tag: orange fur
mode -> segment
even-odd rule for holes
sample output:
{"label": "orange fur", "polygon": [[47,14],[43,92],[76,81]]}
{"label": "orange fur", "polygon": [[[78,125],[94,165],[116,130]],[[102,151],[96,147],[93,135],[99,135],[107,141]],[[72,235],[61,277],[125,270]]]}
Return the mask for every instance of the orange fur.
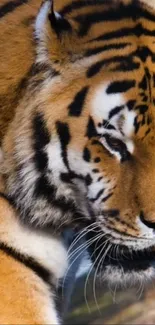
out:
{"label": "orange fur", "polygon": [[[155,222],[155,205],[154,201],[155,181],[155,156],[154,152],[155,140],[154,108],[155,102],[154,96],[155,70],[154,58],[155,48],[155,11],[151,2],[126,0],[92,1],[68,1],[58,0],[53,8],[63,16],[56,16],[52,10],[51,2],[45,0],[38,15],[36,15],[36,1],[30,1],[29,6],[35,8],[30,12],[28,5],[24,5],[16,11],[18,15],[9,14],[6,20],[0,22],[4,26],[1,47],[6,37],[5,50],[0,58],[2,63],[2,79],[0,83],[2,98],[2,107],[0,118],[2,122],[1,135],[4,153],[4,163],[1,170],[5,175],[5,192],[13,198],[22,218],[30,225],[59,227],[60,232],[64,230],[64,224],[84,226],[81,220],[92,222],[91,210],[101,231],[109,235],[114,234],[111,239],[113,244],[125,245],[140,250],[154,245],[154,239],[150,224]],[[35,40],[32,34],[32,26],[26,23],[32,16],[39,17],[35,25]],[[76,181],[84,182],[85,192],[77,185]],[[140,218],[142,214],[149,227],[144,226]],[[11,32],[11,42],[7,37]],[[107,114],[107,106],[112,105]],[[87,202],[92,208],[87,210]],[[9,27],[14,21],[14,28]],[[124,157],[119,159],[119,154]]]}

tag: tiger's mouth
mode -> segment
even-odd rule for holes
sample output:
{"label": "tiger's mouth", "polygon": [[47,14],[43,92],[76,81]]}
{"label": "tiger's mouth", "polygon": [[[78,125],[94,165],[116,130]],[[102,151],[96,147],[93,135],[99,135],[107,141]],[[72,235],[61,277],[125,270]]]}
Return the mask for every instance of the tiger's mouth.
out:
{"label": "tiger's mouth", "polygon": [[[140,250],[134,250],[133,248],[129,247],[119,244],[117,245],[111,242],[107,235],[104,237],[104,241],[102,244],[103,239],[98,240],[94,241],[91,245],[89,245],[88,251],[92,262],[94,266],[95,271],[99,275],[105,275],[105,279],[111,282],[118,282],[120,283],[124,281],[127,282],[127,280],[131,281],[131,276],[138,276],[143,277],[148,279],[154,277],[155,277],[155,246],[151,246],[151,247]],[[89,238],[90,240],[90,233]]]}

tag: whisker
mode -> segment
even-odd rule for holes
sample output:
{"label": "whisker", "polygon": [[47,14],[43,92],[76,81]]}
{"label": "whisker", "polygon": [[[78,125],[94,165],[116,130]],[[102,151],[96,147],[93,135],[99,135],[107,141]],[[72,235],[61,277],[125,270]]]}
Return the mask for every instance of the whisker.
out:
{"label": "whisker", "polygon": [[[101,313],[98,303],[96,295],[96,279],[99,267],[100,267],[102,260],[102,258],[101,258],[96,268],[95,275],[94,273],[93,285],[93,289],[94,299],[98,310],[101,316]],[[110,240],[107,240],[105,244],[101,250],[101,251],[98,256],[95,262],[96,263],[100,257],[102,253],[104,250],[106,243]],[[104,256],[106,256],[110,248],[110,245],[106,250],[104,254]]]}
{"label": "whisker", "polygon": [[136,292],[136,296],[139,292],[139,294],[137,298],[139,301],[141,297],[144,290],[144,283],[143,279],[139,278],[140,282],[139,288]]}
{"label": "whisker", "polygon": [[[86,301],[87,308],[90,314],[90,310],[89,305],[87,299],[87,286],[90,275],[94,267],[95,263],[95,261],[90,268],[90,269],[89,271],[85,282],[84,291],[85,303]],[[103,244],[105,247],[106,243],[109,239],[104,243],[103,242],[100,246],[99,244],[98,250]],[[91,258],[93,257],[96,252],[96,250],[94,250],[93,255],[92,253]],[[96,244],[98,243],[98,242],[102,237],[102,236],[101,234]]]}
{"label": "whisker", "polygon": [[96,229],[95,228],[94,226],[96,223],[96,228],[97,226],[97,222],[94,222],[94,223],[86,227],[82,230],[83,231],[79,233],[75,238],[69,247],[69,248],[67,252],[69,254],[71,250],[76,244],[80,239],[81,241],[82,236],[83,238],[86,233],[87,229],[90,229],[88,228],[94,227],[94,228],[95,229],[92,228],[92,230]]}
{"label": "whisker", "polygon": [[97,235],[98,236],[97,234],[96,236],[86,241],[79,246],[74,250],[73,249],[73,253],[72,251],[71,253],[68,257],[68,259],[72,258],[79,250],[80,249],[81,249],[88,245],[90,241],[91,242],[94,238],[95,240]]}
{"label": "whisker", "polygon": [[[63,279],[62,288],[62,297],[64,297],[64,289],[65,283],[67,276],[68,273],[72,266],[79,257],[83,254],[83,249],[82,252],[79,253],[69,266],[66,271]],[[97,240],[99,236],[98,234],[98,237],[93,238],[91,242],[86,246],[86,250],[95,240]]]}

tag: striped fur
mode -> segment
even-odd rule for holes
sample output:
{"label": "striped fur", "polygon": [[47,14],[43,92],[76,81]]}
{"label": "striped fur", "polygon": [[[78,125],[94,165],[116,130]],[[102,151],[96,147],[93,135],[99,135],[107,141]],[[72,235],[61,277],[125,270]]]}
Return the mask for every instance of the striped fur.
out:
{"label": "striped fur", "polygon": [[[57,232],[62,232],[65,226],[82,227],[95,222],[101,235],[105,235],[113,250],[117,244],[121,252],[128,248],[131,252],[149,250],[155,244],[154,227],[155,156],[154,151],[155,139],[154,120],[155,54],[155,9],[152,1],[136,0],[81,0],[67,1],[59,0],[54,3],[49,0],[44,1],[36,16],[36,1],[22,2],[15,1],[13,6],[4,1],[0,10],[2,17],[1,23],[5,25],[6,36],[13,32],[17,35],[9,40],[10,44],[6,43],[4,55],[3,77],[0,86],[2,90],[2,143],[4,154],[4,163],[1,170],[5,175],[5,191],[18,210],[21,219],[29,226],[41,229],[51,226]],[[134,262],[130,271],[126,266],[126,261],[122,260],[122,265],[128,277],[128,271],[145,276],[146,274],[154,275],[151,265],[152,259],[147,258],[144,271],[141,261]],[[109,259],[104,266],[108,275],[115,271],[122,275],[118,264],[113,266]],[[30,16],[26,19],[26,9],[28,5],[33,9]],[[103,245],[98,257],[109,251]],[[14,21],[15,16],[17,20],[12,31],[9,22]],[[8,48],[12,48],[12,56],[8,52]],[[33,34],[31,23],[35,15],[33,27]]]}
{"label": "striped fur", "polygon": [[65,272],[67,264],[67,257],[65,249],[59,239],[51,236],[42,232],[36,232],[24,227],[20,222],[17,214],[5,196],[0,193],[0,288],[1,292],[0,307],[0,324],[60,324],[60,318],[56,306],[56,293],[58,282]]}

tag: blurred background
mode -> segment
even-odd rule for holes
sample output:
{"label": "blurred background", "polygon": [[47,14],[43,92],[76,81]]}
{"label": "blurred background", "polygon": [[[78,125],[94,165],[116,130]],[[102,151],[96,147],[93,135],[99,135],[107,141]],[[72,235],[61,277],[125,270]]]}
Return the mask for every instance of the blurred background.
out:
{"label": "blurred background", "polygon": [[141,283],[133,288],[124,286],[122,289],[101,283],[101,281],[98,277],[94,283],[94,276],[96,276],[94,271],[90,272],[91,266],[87,253],[81,251],[81,255],[75,254],[71,254],[70,262],[70,266],[63,282],[63,290],[65,293],[65,325],[74,324],[82,325],[93,324],[91,325],[104,324],[104,325],[111,324],[118,324],[122,325],[131,324],[146,324],[150,325],[155,324],[155,281],[145,286]]}

